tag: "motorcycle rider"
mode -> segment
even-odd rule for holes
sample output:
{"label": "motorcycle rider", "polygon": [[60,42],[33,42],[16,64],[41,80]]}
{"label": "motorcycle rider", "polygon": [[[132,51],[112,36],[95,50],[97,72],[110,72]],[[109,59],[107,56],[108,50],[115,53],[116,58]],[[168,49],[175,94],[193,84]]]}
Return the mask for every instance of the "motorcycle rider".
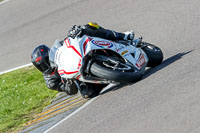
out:
{"label": "motorcycle rider", "polygon": [[[49,58],[49,53],[50,49],[46,45],[42,44],[43,45],[40,45],[34,49],[31,56],[31,60],[34,66],[43,73],[43,76],[46,84],[48,88],[62,92],[66,92],[68,95],[72,95],[76,94],[79,90],[81,94],[84,98],[91,98],[98,95],[102,89],[105,85],[97,85],[86,83],[82,83],[78,81],[69,79],[62,79],[58,73],[56,67],[52,68],[50,65]],[[78,36],[89,35],[87,36],[99,37],[104,39],[113,40],[130,40],[134,39],[134,33],[132,32],[121,33],[106,29],[100,26],[96,23],[89,22],[89,23],[83,26],[79,26],[75,25],[69,30],[66,39],[70,37],[74,38]],[[61,45],[63,45],[63,41],[60,41]]]}

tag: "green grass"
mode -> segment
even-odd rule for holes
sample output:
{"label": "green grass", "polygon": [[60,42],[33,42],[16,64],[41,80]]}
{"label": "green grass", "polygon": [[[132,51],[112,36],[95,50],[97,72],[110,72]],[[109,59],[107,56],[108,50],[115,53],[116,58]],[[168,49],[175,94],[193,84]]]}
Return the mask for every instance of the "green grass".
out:
{"label": "green grass", "polygon": [[0,0],[1,3],[3,0]]}
{"label": "green grass", "polygon": [[16,71],[1,75],[0,76],[0,132],[11,132],[19,130],[23,125],[25,123],[31,120],[35,114],[36,114],[42,111],[43,107],[44,107],[49,104],[50,104],[50,100],[54,98],[57,93],[57,91],[49,90],[46,86],[43,78],[42,73],[37,70],[32,66],[30,67],[24,68]]}

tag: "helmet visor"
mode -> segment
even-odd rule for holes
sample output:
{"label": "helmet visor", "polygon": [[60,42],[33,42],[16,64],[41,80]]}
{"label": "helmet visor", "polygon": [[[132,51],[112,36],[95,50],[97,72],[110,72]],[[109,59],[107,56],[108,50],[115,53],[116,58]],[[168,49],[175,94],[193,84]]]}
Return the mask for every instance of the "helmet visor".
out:
{"label": "helmet visor", "polygon": [[37,69],[41,71],[42,72],[44,72],[48,70],[50,66],[45,60],[44,62],[42,62],[39,66],[38,64]]}

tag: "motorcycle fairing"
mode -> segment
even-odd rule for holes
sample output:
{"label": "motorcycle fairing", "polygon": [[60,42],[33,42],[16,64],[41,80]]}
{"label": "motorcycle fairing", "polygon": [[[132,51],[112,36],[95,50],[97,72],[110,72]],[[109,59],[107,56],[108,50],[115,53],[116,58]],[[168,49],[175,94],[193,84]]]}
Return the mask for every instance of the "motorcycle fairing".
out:
{"label": "motorcycle fairing", "polygon": [[[81,75],[80,71],[82,64],[83,59],[91,50],[100,49],[107,49],[112,50],[116,52],[122,56],[125,60],[128,63],[135,67],[139,70],[145,68],[148,61],[148,59],[145,53],[139,48],[137,48],[131,45],[125,46],[124,44],[118,43],[100,38],[87,36],[87,35],[82,36],[84,37],[78,38],[69,38],[64,41],[63,46],[58,49],[56,56],[55,61],[58,67],[58,71],[61,77],[69,79],[74,78],[78,78],[79,80],[83,80],[83,78]],[[141,62],[138,65],[137,62]],[[134,53],[134,58],[133,56]]]}

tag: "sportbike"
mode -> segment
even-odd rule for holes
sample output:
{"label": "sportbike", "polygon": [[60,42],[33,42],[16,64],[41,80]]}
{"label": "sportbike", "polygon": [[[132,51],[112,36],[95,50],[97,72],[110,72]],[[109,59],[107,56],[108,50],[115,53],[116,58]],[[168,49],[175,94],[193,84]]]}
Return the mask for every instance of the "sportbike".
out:
{"label": "sportbike", "polygon": [[86,83],[103,84],[115,83],[124,82],[133,82],[137,81],[141,78],[145,71],[145,67],[154,67],[162,63],[163,58],[163,54],[160,48],[152,44],[148,43],[142,41],[142,38],[138,38],[133,40],[127,41],[111,41],[96,37],[92,37],[85,35],[84,36],[72,38],[70,37],[66,39],[62,42],[56,41],[50,51],[49,56],[51,65],[58,68],[58,72],[63,79],[71,79]]}

